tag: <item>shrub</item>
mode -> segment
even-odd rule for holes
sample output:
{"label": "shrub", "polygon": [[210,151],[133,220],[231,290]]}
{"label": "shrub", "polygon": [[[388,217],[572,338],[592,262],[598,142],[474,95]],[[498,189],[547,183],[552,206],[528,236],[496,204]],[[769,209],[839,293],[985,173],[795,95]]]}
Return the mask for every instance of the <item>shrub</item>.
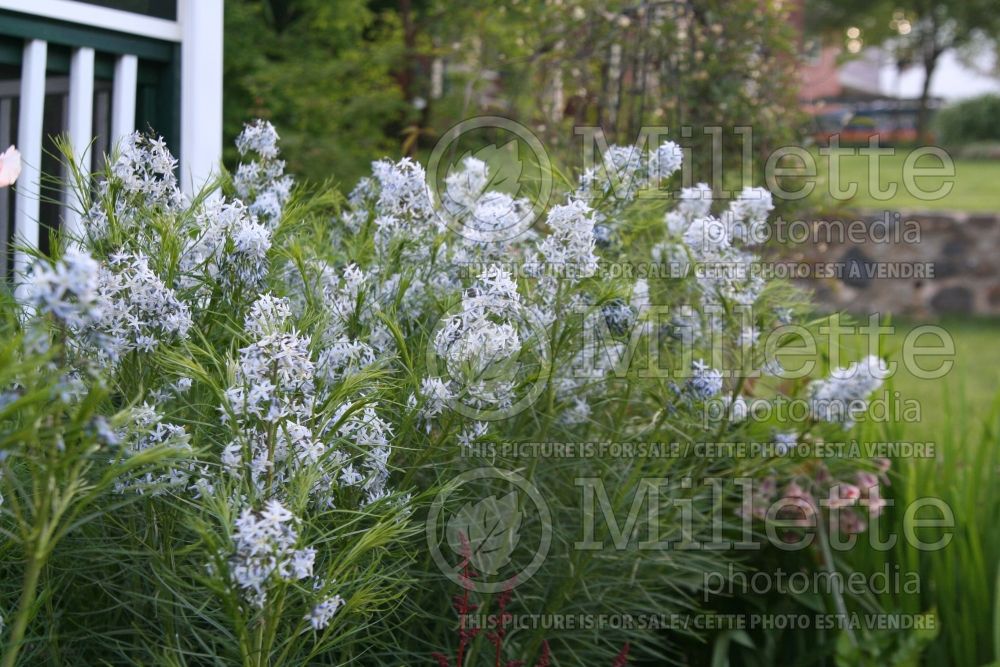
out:
{"label": "shrub", "polygon": [[[851,459],[824,464],[787,457],[699,456],[684,449],[628,456],[524,457],[500,447],[506,443],[665,445],[734,441],[774,443],[780,453],[796,442],[839,437],[882,379],[877,356],[831,372],[829,379],[787,387],[810,404],[810,414],[790,426],[747,419],[748,404],[774,397],[759,377],[783,374],[774,352],[758,336],[793,322],[805,305],[791,289],[753,274],[753,247],[772,207],[768,193],[750,187],[714,216],[707,186],[684,189],[677,207],[664,215],[661,199],[646,196],[680,168],[680,150],[669,142],[649,153],[617,145],[546,208],[541,228],[507,238],[532,202],[488,190],[489,166],[469,156],[450,173],[441,199],[432,198],[423,168],[413,160],[377,161],[345,202],[334,192],[292,186],[269,123],[247,126],[237,143],[242,162],[234,175],[190,199],[178,191],[172,158],[161,141],[134,135],[109,166],[87,208],[83,237],[57,242],[53,258],[39,258],[25,287],[26,302],[3,301],[8,336],[0,381],[5,532],[18,538],[6,547],[3,568],[26,596],[19,606],[3,588],[0,603],[10,624],[5,662],[56,660],[71,652],[81,663],[225,663],[254,665],[429,663],[455,646],[451,596],[461,590],[465,610],[571,615],[692,613],[705,575],[737,558],[732,552],[675,548],[758,531],[765,504],[780,496],[800,523],[821,513],[814,499],[840,487],[839,503],[878,499],[878,479]],[[471,665],[493,640],[506,656],[548,664],[550,655],[593,665],[672,654],[653,627],[635,626],[604,634],[584,626],[553,633],[541,626],[495,638],[463,636],[460,652]],[[646,477],[662,480],[653,511],[620,528],[610,520],[587,533],[579,489],[592,479],[602,508],[620,521],[650,492]],[[509,479],[524,479],[548,509],[532,517],[501,490]],[[697,482],[706,478],[752,477],[761,484],[748,499]],[[503,578],[509,565],[543,542],[549,550],[532,571]],[[615,266],[661,267],[646,279],[612,272]],[[861,531],[865,517],[849,512],[837,530]],[[661,270],[713,266],[744,268],[736,273]],[[658,549],[636,548],[639,534],[658,535]],[[458,559],[442,561],[435,550],[449,548]],[[864,488],[839,482],[866,476]]]}
{"label": "shrub", "polygon": [[934,119],[943,145],[956,147],[979,142],[1000,142],[1000,129],[995,121],[1000,113],[1000,95],[989,94],[959,102],[939,111]]}

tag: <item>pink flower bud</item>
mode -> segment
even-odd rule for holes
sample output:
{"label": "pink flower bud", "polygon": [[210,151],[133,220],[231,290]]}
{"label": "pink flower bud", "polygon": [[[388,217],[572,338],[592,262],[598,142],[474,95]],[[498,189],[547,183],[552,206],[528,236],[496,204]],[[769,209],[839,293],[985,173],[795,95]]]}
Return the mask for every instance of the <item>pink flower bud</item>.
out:
{"label": "pink flower bud", "polygon": [[857,479],[857,484],[862,490],[866,491],[873,487],[877,487],[879,482],[878,478],[875,474],[865,471],[857,472],[856,481]]}
{"label": "pink flower bud", "polygon": [[0,155],[0,187],[6,187],[15,183],[21,172],[21,154],[13,145]]}
{"label": "pink flower bud", "polygon": [[831,487],[828,502],[829,508],[840,508],[854,505],[861,496],[861,491],[857,486],[845,483],[841,483]]}

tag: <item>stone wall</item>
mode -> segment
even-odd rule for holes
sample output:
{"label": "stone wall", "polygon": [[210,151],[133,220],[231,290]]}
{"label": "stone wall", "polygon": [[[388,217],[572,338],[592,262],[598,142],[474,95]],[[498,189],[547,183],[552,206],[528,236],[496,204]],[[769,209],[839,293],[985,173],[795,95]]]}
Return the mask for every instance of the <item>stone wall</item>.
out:
{"label": "stone wall", "polygon": [[809,277],[795,281],[813,290],[817,302],[827,308],[863,314],[881,312],[924,318],[955,314],[1000,315],[1000,215],[992,214],[901,211],[859,211],[850,216],[809,222],[810,237],[803,242],[784,245],[782,250],[774,252],[773,260]]}

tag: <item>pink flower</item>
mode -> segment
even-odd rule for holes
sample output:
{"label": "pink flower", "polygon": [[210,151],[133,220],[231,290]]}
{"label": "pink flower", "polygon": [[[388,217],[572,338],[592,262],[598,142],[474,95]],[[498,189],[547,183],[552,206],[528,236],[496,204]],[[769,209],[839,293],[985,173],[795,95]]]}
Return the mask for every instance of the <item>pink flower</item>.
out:
{"label": "pink flower", "polygon": [[879,516],[887,505],[887,501],[881,497],[880,487],[877,485],[867,488],[866,499],[860,504],[868,506],[871,517],[875,518]]}
{"label": "pink flower", "polygon": [[861,491],[857,486],[845,483],[841,483],[831,487],[828,505],[831,508],[840,508],[854,505],[861,496]]}
{"label": "pink flower", "polygon": [[877,487],[879,482],[878,478],[875,474],[865,471],[859,471],[856,476],[857,484],[861,489],[866,491],[873,487]]}
{"label": "pink flower", "polygon": [[858,514],[851,510],[847,510],[841,513],[839,529],[844,534],[857,534],[862,532],[866,529],[867,525],[864,519]]}
{"label": "pink flower", "polygon": [[879,478],[888,485],[890,485],[888,474],[888,472],[891,467],[891,460],[886,458],[875,458],[873,460],[876,465],[879,472]]}
{"label": "pink flower", "polygon": [[812,518],[816,512],[815,500],[811,494],[800,487],[794,480],[787,485],[782,499],[776,503],[776,517],[788,525],[809,526]]}
{"label": "pink flower", "polygon": [[7,150],[0,155],[0,187],[6,187],[15,183],[21,172],[21,154],[14,146],[10,146]]}
{"label": "pink flower", "polygon": [[887,501],[879,496],[870,496],[865,502],[868,506],[870,514],[873,518],[879,516],[887,505]]}

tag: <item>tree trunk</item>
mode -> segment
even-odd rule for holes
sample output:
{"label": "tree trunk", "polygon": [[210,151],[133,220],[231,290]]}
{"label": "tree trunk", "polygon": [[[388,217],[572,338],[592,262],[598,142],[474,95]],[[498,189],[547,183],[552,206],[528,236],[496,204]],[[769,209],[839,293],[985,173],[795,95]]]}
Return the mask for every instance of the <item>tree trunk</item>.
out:
{"label": "tree trunk", "polygon": [[931,45],[924,51],[923,62],[925,74],[918,106],[916,133],[918,142],[930,143],[931,139],[929,132],[929,113],[928,104],[930,96],[930,86],[935,69],[942,51],[938,46],[935,39],[935,43]]}

